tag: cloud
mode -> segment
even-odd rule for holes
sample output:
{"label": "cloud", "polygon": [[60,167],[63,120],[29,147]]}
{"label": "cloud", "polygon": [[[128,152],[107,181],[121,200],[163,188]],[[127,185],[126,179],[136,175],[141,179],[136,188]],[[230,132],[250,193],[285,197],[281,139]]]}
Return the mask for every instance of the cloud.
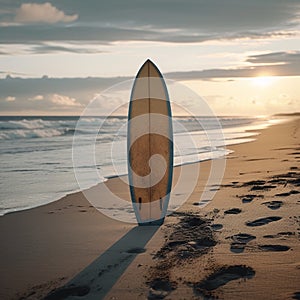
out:
{"label": "cloud", "polygon": [[44,96],[42,95],[37,95],[31,98],[28,98],[28,100],[33,101],[39,101],[44,100]]}
{"label": "cloud", "polygon": [[[103,114],[118,106],[129,99],[130,89],[132,84],[129,80],[127,85],[121,85],[121,87],[128,87],[128,91],[122,90],[117,90],[113,94],[106,94],[103,96],[102,92],[113,85],[132,78],[125,77],[99,78],[22,78],[8,77],[0,80],[0,90],[3,101],[0,101],[0,114],[31,114],[36,115],[40,113],[49,115],[68,114],[80,114],[85,107],[96,94],[101,95],[98,99],[99,109]],[[227,83],[223,82],[218,89],[212,89],[217,93],[204,95],[214,110],[219,114],[232,114],[233,112],[245,114],[257,113],[262,114],[266,114],[274,112],[299,110],[299,101],[297,89],[291,90],[278,88],[272,95],[257,95],[255,88],[251,87],[243,93],[232,91],[223,91],[221,87]],[[184,80],[222,78],[229,76],[241,77],[242,76],[257,75],[258,70],[262,70],[262,68],[276,67],[283,71],[283,67],[291,73],[293,64],[287,64],[287,58],[284,65],[266,66],[252,64],[246,67],[233,70],[225,69],[219,69],[188,72],[176,72],[164,74],[166,78],[174,78]],[[214,83],[207,83],[219,87],[218,82]],[[293,69],[299,73],[299,65]],[[15,98],[15,101],[6,101],[5,99],[11,99]],[[291,79],[296,83],[300,79]],[[183,101],[190,101],[188,98]],[[270,57],[272,53],[267,53]],[[278,58],[283,56],[278,54]],[[278,62],[274,58],[274,63]],[[109,93],[113,93],[111,89]]]}
{"label": "cloud", "polygon": [[11,75],[18,76],[28,76],[28,74],[19,72],[15,72],[6,70],[0,70],[0,74],[6,75],[6,77],[11,78]]}
{"label": "cloud", "polygon": [[[62,42],[58,43],[37,42],[37,43],[30,45],[19,45],[12,50],[12,46],[1,45],[4,50],[0,49],[0,56],[14,55],[16,54],[20,55],[33,54],[40,54],[59,53],[63,53],[86,54],[91,54],[108,53],[108,51],[99,50],[99,47],[93,44],[89,45],[85,45],[73,43],[69,43],[67,44]],[[15,75],[25,75],[27,74],[21,74]],[[2,73],[0,70],[0,74]],[[7,49],[4,48],[7,47]]]}
{"label": "cloud", "polygon": [[59,45],[51,45],[44,43],[46,44],[42,44],[36,45],[32,47],[27,51],[31,53],[32,54],[36,54],[57,53],[66,53],[87,54],[92,54],[105,53],[105,51],[103,51],[93,48],[88,48],[75,46],[71,44],[67,46]]}
{"label": "cloud", "polygon": [[166,77],[171,79],[182,80],[209,79],[208,80],[215,78],[226,78],[249,77],[253,77],[261,75],[276,76],[300,76],[300,51],[291,51],[287,52],[276,52],[258,55],[253,55],[246,58],[246,62],[250,62],[251,64],[245,67],[222,69],[212,69],[196,71],[178,72],[171,72],[166,74]]}
{"label": "cloud", "polygon": [[251,63],[258,64],[277,64],[281,63],[286,64],[290,64],[294,63],[299,64],[300,58],[300,51],[289,51],[287,52],[274,52],[265,54],[257,55],[252,55],[247,58],[246,61]]}
{"label": "cloud", "polygon": [[63,11],[59,10],[49,2],[41,4],[35,3],[24,3],[16,10],[16,14],[14,20],[20,23],[56,23],[60,22],[67,23],[72,22],[78,19],[78,14],[70,15],[66,15]]}
{"label": "cloud", "polygon": [[[246,66],[234,68],[221,68],[198,70],[169,72],[163,74],[167,79],[180,80],[193,80],[197,79],[208,80],[220,78],[225,79],[232,80],[232,78],[245,77],[253,77],[264,74],[270,76],[300,76],[300,51],[289,51],[285,52],[272,52],[248,56],[243,60],[249,64]],[[126,80],[131,79],[131,77],[115,77],[101,78],[102,77],[79,78],[31,78],[25,79],[8,76],[4,79],[0,79],[0,89],[3,96],[5,97],[9,96],[17,91],[23,95],[27,95],[27,98],[32,98],[37,95],[58,94],[67,95],[74,98],[79,94],[81,99],[83,98],[85,102],[89,101],[94,95],[111,86]],[[8,71],[0,71],[0,74],[12,74]]]}
{"label": "cloud", "polygon": [[75,98],[72,98],[67,96],[56,94],[54,94],[50,96],[50,100],[51,102],[60,106],[68,107],[77,106],[81,106],[81,104],[77,102]]}
{"label": "cloud", "polygon": [[300,76],[300,62],[296,65],[288,65],[268,66],[270,65],[263,66],[251,67],[253,66],[230,69],[211,69],[199,71],[176,72],[166,73],[165,76],[170,79],[179,80],[189,80],[204,79],[208,80],[216,78],[233,78],[250,77],[254,77],[262,75],[275,76]]}
{"label": "cloud", "polygon": [[69,27],[38,27],[31,25],[21,27],[19,26],[10,26],[2,27],[0,33],[0,44],[32,44],[42,42],[47,42],[51,41],[64,42],[68,41],[73,42],[95,42],[103,44],[110,44],[117,41],[147,41],[173,43],[199,43],[209,41],[214,41],[218,40],[225,41],[245,39],[256,39],[287,38],[297,36],[300,32],[293,30],[272,30],[260,32],[242,31],[237,30],[230,32],[212,32],[202,33],[194,29],[194,31],[183,31],[165,32],[160,29],[127,28],[109,27],[94,26],[90,27],[86,25],[76,25]]}
{"label": "cloud", "polygon": [[[96,1],[92,0],[72,0],[72,8],[77,14],[66,15],[63,11],[69,11],[69,1],[53,0],[53,4],[47,3],[42,4],[32,3],[23,4],[18,9],[16,0],[12,0],[11,6],[18,10],[14,20],[27,24],[23,26],[2,26],[0,33],[0,42],[5,43],[32,43],[44,41],[92,41],[105,44],[117,41],[151,41],[175,43],[196,43],[213,40],[258,39],[283,38],[298,35],[300,22],[299,18],[300,6],[299,1],[291,0],[274,0],[270,1],[252,0],[229,0],[225,1],[209,0],[188,0],[184,1],[156,0],[152,1],[144,0],[139,1],[133,0]],[[9,24],[7,14],[0,14],[0,23]],[[38,26],[32,22],[57,23],[56,26]],[[66,23],[78,20],[79,13],[81,22],[76,22],[70,26]]]}
{"label": "cloud", "polygon": [[[1,95],[3,98],[13,95],[18,98],[27,99],[36,97],[38,95],[52,95],[56,94],[61,95],[66,95],[71,98],[80,99],[80,103],[87,103],[97,94],[113,85],[129,79],[129,77],[94,78],[53,78],[45,76],[42,78],[24,78],[8,76],[6,78],[0,79],[0,87]],[[40,103],[44,101],[36,101]]]}
{"label": "cloud", "polygon": [[12,102],[16,100],[16,97],[11,96],[7,96],[5,99],[6,102]]}

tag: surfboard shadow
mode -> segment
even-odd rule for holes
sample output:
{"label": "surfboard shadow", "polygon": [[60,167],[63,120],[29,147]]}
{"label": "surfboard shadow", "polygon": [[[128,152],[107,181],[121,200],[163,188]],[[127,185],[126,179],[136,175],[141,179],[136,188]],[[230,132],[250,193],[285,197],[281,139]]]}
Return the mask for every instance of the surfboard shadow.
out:
{"label": "surfboard shadow", "polygon": [[159,226],[137,226],[132,229],[95,260],[65,285],[53,291],[44,298],[46,300],[53,300],[64,299],[71,296],[78,296],[88,300],[97,299],[103,299],[138,254],[145,252],[145,246],[159,228]]}

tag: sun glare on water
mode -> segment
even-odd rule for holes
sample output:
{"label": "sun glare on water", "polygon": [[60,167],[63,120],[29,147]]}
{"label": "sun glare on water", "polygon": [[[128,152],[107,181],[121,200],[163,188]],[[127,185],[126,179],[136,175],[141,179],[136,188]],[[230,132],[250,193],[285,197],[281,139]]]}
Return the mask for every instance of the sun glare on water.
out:
{"label": "sun glare on water", "polygon": [[276,77],[270,76],[258,76],[256,77],[255,77],[251,79],[254,85],[257,86],[263,87],[267,87],[274,83],[276,79]]}

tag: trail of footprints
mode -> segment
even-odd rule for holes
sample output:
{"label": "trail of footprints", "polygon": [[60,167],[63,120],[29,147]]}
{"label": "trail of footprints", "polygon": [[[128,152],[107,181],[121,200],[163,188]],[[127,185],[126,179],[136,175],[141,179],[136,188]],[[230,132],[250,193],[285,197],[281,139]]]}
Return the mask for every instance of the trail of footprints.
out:
{"label": "trail of footprints", "polygon": [[[213,291],[233,280],[240,279],[252,279],[255,275],[255,270],[248,266],[242,265],[232,265],[218,268],[200,282],[193,284],[194,293],[206,299],[215,299]],[[265,196],[262,194],[253,194],[254,191],[261,193],[265,191],[269,191],[276,188],[280,185],[284,188],[293,184],[294,188],[287,192],[274,194],[275,197],[284,197],[300,193],[300,192],[294,189],[300,186],[300,173],[294,172],[287,172],[289,173],[276,176],[269,181],[261,180],[250,181],[240,185],[239,182],[232,182],[232,185],[226,185],[226,187],[236,188],[241,187],[249,187],[249,194],[238,196],[244,204],[250,203],[255,200],[263,200]],[[260,251],[265,252],[271,251],[274,252],[284,252],[290,250],[290,246],[284,245],[267,243],[254,246],[247,245],[256,239],[256,236],[246,233],[239,233],[225,238],[230,240],[230,251],[238,254],[244,252],[247,247],[255,248]],[[263,217],[253,220],[249,220],[244,224],[249,227],[257,227],[266,226],[273,223],[282,220],[281,216],[276,215]],[[261,204],[271,210],[275,211],[279,210],[284,205],[284,201],[276,200],[262,202]],[[280,232],[276,234],[267,234],[262,237],[266,239],[286,238],[295,236],[295,232]],[[237,215],[243,212],[241,208],[232,208],[224,211],[224,215]],[[211,224],[209,228],[217,232],[223,229],[223,224]],[[300,217],[294,217],[295,221],[299,223],[299,231],[300,229]],[[294,299],[300,299],[298,291],[294,295]],[[293,167],[292,170],[298,169]]]}
{"label": "trail of footprints", "polygon": [[[179,284],[183,284],[187,287],[191,288],[195,296],[205,299],[218,299],[217,293],[219,288],[234,280],[246,280],[255,277],[255,270],[249,266],[243,265],[229,265],[217,266],[213,264],[211,273],[199,281],[184,281],[181,279],[178,281],[171,280],[170,274],[171,269],[175,267],[179,264],[183,267],[190,267],[194,259],[208,253],[217,243],[215,236],[214,231],[222,230],[223,226],[220,224],[211,224],[212,219],[202,219],[198,216],[191,213],[180,213],[176,213],[180,218],[180,222],[171,226],[172,230],[170,234],[166,235],[165,245],[153,256],[157,260],[157,264],[151,269],[149,278],[147,283],[149,287],[148,299],[163,299],[170,295],[173,291],[177,289]],[[241,235],[235,239],[245,243],[255,237],[246,236]],[[234,210],[233,214],[237,214]]]}
{"label": "trail of footprints", "polygon": [[[255,270],[248,266],[240,265],[234,265],[230,266],[224,266],[216,270],[205,278],[205,279],[193,285],[195,294],[201,296],[205,299],[216,299],[214,296],[213,291],[233,280],[244,278],[245,279],[252,279],[255,275]],[[300,186],[300,173],[294,172],[288,172],[287,174],[283,174],[275,177],[269,181],[261,180],[252,181],[244,183],[240,186],[238,182],[233,182],[232,185],[226,185],[229,187],[249,187],[249,192],[257,191],[261,192],[270,190],[278,187],[278,184],[283,186],[284,188],[288,185],[292,185],[296,188]],[[230,251],[238,254],[244,252],[249,243],[256,240],[256,236],[246,233],[239,233],[225,238],[230,240]],[[249,227],[255,227],[266,226],[271,223],[280,221],[283,217],[275,215],[276,216],[268,216],[248,221],[244,224]],[[255,248],[261,251],[284,252],[290,250],[290,247],[286,245],[274,244],[266,244],[258,244]],[[263,200],[265,195],[249,193],[249,194],[238,196],[241,200],[243,204],[251,203],[254,200]],[[280,200],[264,201],[260,204],[271,210],[279,210],[284,204],[284,202]],[[295,232],[286,231],[288,232],[280,232],[276,234],[267,234],[262,237],[266,239],[286,238],[295,236]],[[224,211],[224,215],[238,215],[243,211],[239,208],[232,208]],[[288,192],[280,193],[275,194],[275,197],[285,197],[294,194],[300,193],[299,191],[293,189]],[[223,226],[222,224],[211,224],[211,229],[216,232],[222,230]],[[300,299],[300,292],[295,292],[292,299]],[[300,216],[293,217],[298,224],[299,222],[299,231],[300,229]],[[292,170],[298,169],[293,166]]]}
{"label": "trail of footprints", "polygon": [[[232,183],[229,187],[249,187],[249,192],[258,191],[268,191],[281,185],[282,188],[286,188],[293,186],[291,190],[287,192],[276,193],[273,197],[285,197],[300,193],[297,189],[300,185],[300,173],[296,171],[298,167],[291,167],[290,170],[294,170],[284,174],[278,175],[267,181],[265,180],[256,180],[247,182],[240,184],[237,182]],[[247,245],[247,244],[256,238],[255,236],[245,233],[241,233],[225,238],[231,240],[230,251],[236,253],[243,253]],[[258,227],[267,225],[274,222],[280,221],[283,217],[275,215],[276,216],[269,216],[247,221],[245,225],[249,227]],[[285,245],[273,244],[263,244],[256,247],[261,251],[273,251],[278,252],[287,251],[291,248]],[[243,195],[236,195],[242,202],[244,204],[250,203],[254,200],[263,200],[265,196],[262,194],[256,194],[251,193]],[[271,210],[279,210],[284,204],[284,202],[280,200],[273,200],[260,203]],[[262,236],[267,239],[272,239],[295,236],[295,232],[280,232],[276,234],[269,234]],[[224,211],[224,215],[233,214],[238,214],[243,211],[237,207]],[[300,225],[300,217],[293,217],[297,223],[298,220]],[[300,201],[296,202],[300,204]],[[299,232],[300,228],[298,228]]]}
{"label": "trail of footprints", "polygon": [[[170,277],[170,270],[175,266],[179,264],[192,263],[193,259],[209,252],[216,244],[213,232],[223,231],[223,224],[212,224],[196,216],[187,214],[183,214],[180,223],[175,225],[172,233],[166,241],[165,245],[156,253],[155,257],[158,261],[157,265],[153,268],[148,282],[149,290],[148,299],[162,299],[168,296],[178,288],[179,282],[172,281]],[[234,280],[246,280],[255,277],[255,270],[249,266],[241,265],[226,265],[212,268],[214,270],[207,277],[198,282],[184,282],[182,283],[192,288],[195,296],[199,296],[205,299],[217,299],[218,288],[219,288]],[[287,192],[275,194],[274,197],[285,197],[285,196],[299,193],[296,189],[300,184],[299,180],[300,173],[293,172],[277,176],[268,181],[262,180],[252,181],[240,184],[236,181],[227,187],[249,187],[249,194],[238,196],[242,203],[246,205],[251,202],[257,200],[263,201],[265,197],[262,193],[265,191],[269,191],[281,185],[285,188],[293,184],[294,188]],[[230,240],[230,251],[237,254],[243,253],[248,247],[263,252],[285,252],[290,250],[290,246],[273,243],[261,243],[257,244],[253,243],[257,238],[254,234],[240,233],[225,238]],[[273,223],[282,220],[282,215],[276,214],[246,221],[245,225],[250,228],[257,228],[263,226],[268,226]],[[284,202],[279,199],[261,202],[261,205],[272,211],[280,212]],[[267,234],[262,237],[267,240],[275,240],[282,237],[287,238],[295,236],[296,233],[287,231],[274,234]],[[224,216],[233,215],[237,216],[244,211],[240,208],[235,207],[224,211]],[[299,231],[300,229],[300,217],[295,217],[295,222],[299,223]],[[299,294],[297,291],[294,295],[294,299],[298,299]],[[213,216],[212,220],[219,211],[215,210]]]}

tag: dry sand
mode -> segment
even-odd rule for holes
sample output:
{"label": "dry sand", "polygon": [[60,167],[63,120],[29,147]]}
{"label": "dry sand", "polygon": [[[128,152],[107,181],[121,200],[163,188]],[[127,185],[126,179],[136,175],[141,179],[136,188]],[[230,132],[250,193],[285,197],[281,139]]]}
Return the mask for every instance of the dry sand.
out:
{"label": "dry sand", "polygon": [[[254,142],[228,147],[235,152],[228,156],[226,170],[222,185],[211,202],[206,207],[199,207],[197,203],[206,184],[206,176],[200,176],[196,188],[185,204],[175,213],[167,217],[163,227],[139,227],[109,219],[94,209],[81,193],[73,194],[51,204],[26,211],[10,214],[0,218],[1,245],[0,249],[1,271],[0,299],[17,299],[23,297],[27,299],[79,299],[278,299],[300,299],[300,201],[299,197],[300,175],[299,165],[300,157],[300,118],[291,118],[289,122],[273,126],[263,131]],[[128,189],[116,178],[108,181],[109,188],[129,200]],[[201,174],[208,174],[211,165],[210,161],[201,163]],[[189,171],[194,165],[187,165],[182,168]],[[94,188],[89,192],[97,194],[98,190]],[[177,168],[175,178],[181,169]]]}

